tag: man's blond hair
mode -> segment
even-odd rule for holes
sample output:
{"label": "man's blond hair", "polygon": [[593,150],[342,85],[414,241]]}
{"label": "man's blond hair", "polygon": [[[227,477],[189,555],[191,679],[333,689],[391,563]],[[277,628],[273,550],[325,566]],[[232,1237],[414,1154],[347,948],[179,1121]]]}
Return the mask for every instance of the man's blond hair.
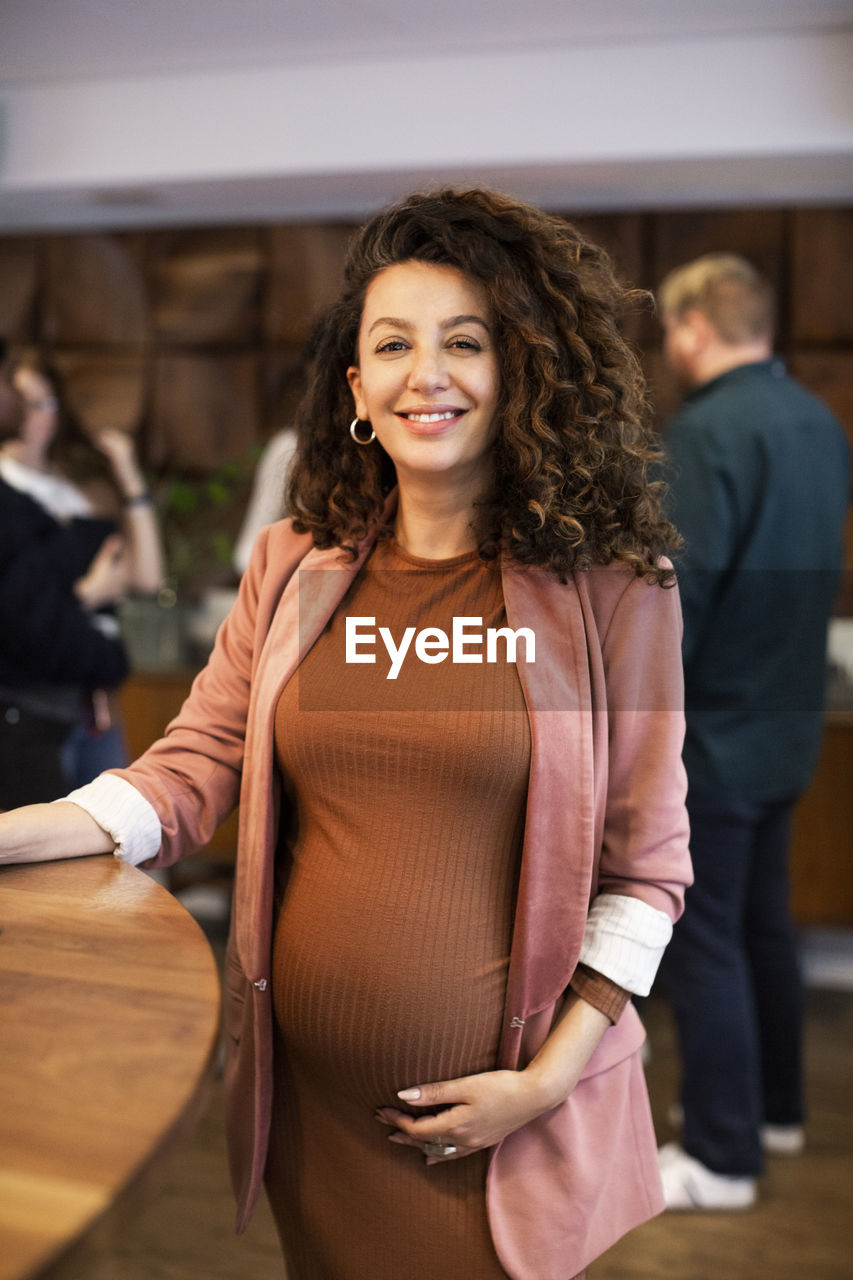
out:
{"label": "man's blond hair", "polygon": [[738,345],[764,340],[772,342],[775,325],[775,306],[771,286],[746,259],[734,254],[710,253],[670,272],[664,279],[658,291],[658,303],[661,316],[671,315],[679,319],[692,310],[697,310],[707,317],[723,342]]}

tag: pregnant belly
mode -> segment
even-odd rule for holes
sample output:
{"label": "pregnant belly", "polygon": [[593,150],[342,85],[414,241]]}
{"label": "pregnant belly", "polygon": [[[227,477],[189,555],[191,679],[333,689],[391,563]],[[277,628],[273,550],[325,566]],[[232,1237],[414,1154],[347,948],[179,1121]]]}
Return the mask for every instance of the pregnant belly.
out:
{"label": "pregnant belly", "polygon": [[319,883],[308,858],[294,870],[276,927],[273,964],[273,993],[275,1014],[289,1060],[327,1089],[333,1089],[372,1107],[394,1101],[397,1089],[494,1068],[504,1010],[510,923],[506,911],[489,907],[495,896],[473,897],[467,893],[437,891],[435,880],[414,893],[411,883],[394,887],[362,874],[334,876],[333,883]]}

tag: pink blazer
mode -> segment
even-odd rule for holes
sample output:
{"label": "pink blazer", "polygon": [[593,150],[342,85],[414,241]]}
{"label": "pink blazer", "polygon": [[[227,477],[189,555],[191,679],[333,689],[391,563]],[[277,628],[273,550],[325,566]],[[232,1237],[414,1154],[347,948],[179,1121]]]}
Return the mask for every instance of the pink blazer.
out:
{"label": "pink blazer", "polygon": [[[545,1038],[576,966],[590,900],[601,890],[634,896],[677,919],[690,876],[681,751],[683,728],[678,592],[654,586],[618,566],[576,574],[564,585],[545,570],[503,563],[502,576],[508,624],[536,632],[536,659],[518,666],[530,720],[532,755],[523,856],[499,1066],[523,1067]],[[279,692],[338,605],[371,547],[369,539],[353,563],[336,550],[317,551],[284,520],[261,533],[234,607],[218,634],[213,654],[164,738],[122,773],[153,805],[162,822],[163,846],[148,866],[167,865],[210,839],[216,827],[240,800],[239,846],[225,988],[226,1120],[240,1231],[245,1228],[262,1184],[271,1114],[272,1068],[271,958],[274,857],[281,796],[274,769],[273,724]],[[632,1005],[607,1032],[569,1101],[506,1139],[492,1151],[487,1189],[488,1212],[495,1246],[506,1272],[516,1280],[554,1280],[575,1274],[625,1232],[663,1208],[651,1119],[638,1052],[645,1035]]]}

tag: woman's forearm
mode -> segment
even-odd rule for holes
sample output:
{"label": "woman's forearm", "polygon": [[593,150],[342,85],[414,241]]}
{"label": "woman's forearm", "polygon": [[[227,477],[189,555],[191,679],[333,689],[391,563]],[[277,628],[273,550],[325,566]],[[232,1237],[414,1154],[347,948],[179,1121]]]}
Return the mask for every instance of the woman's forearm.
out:
{"label": "woman's forearm", "polygon": [[541,1048],[522,1073],[533,1086],[542,1103],[542,1111],[548,1110],[564,1101],[570,1096],[581,1077],[586,1066],[611,1023],[607,1015],[570,991],[558,1018]]}
{"label": "woman's forearm", "polygon": [[100,827],[87,812],[74,803],[61,801],[57,803],[48,803],[26,806],[0,814],[0,864],[27,863],[47,861],[112,852],[114,848],[112,837]]}
{"label": "woman's forearm", "polygon": [[131,559],[131,583],[134,590],[148,594],[155,594],[163,584],[165,573],[165,563],[162,540],[154,509],[148,501],[127,505],[125,516],[125,531]]}
{"label": "woman's forearm", "polygon": [[164,555],[160,531],[143,472],[138,462],[134,438],[127,432],[111,429],[99,433],[94,440],[95,445],[104,453],[110,463],[115,481],[125,506],[124,533],[127,541],[130,558],[130,584],[133,590],[154,594],[162,585],[165,574]]}

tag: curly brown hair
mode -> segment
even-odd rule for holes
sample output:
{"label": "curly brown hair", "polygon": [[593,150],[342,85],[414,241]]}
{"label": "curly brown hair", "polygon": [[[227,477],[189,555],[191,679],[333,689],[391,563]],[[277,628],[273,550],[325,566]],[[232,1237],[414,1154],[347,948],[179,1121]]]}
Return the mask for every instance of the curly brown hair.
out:
{"label": "curly brown hair", "polygon": [[370,530],[381,529],[384,500],[394,480],[394,467],[377,441],[367,449],[352,442],[346,428],[353,411],[346,370],[358,361],[358,334],[366,290],[377,272],[410,260],[454,267],[481,285],[490,302],[501,381],[497,435],[492,450],[492,485],[476,511],[478,543],[483,559],[493,559],[501,546],[518,563],[548,566],[560,575],[616,560],[663,584],[673,579],[658,558],[680,545],[676,530],[662,517],[659,483],[649,477],[658,453],[649,423],[644,380],[638,359],[619,329],[626,307],[642,296],[619,285],[607,254],[565,220],[488,190],[449,190],[415,194],[376,215],[356,235],[348,252],[341,295],[314,331],[312,380],[299,415],[300,445],[286,499],[297,531],[311,533],[318,547],[340,546],[355,555],[355,546]]}

